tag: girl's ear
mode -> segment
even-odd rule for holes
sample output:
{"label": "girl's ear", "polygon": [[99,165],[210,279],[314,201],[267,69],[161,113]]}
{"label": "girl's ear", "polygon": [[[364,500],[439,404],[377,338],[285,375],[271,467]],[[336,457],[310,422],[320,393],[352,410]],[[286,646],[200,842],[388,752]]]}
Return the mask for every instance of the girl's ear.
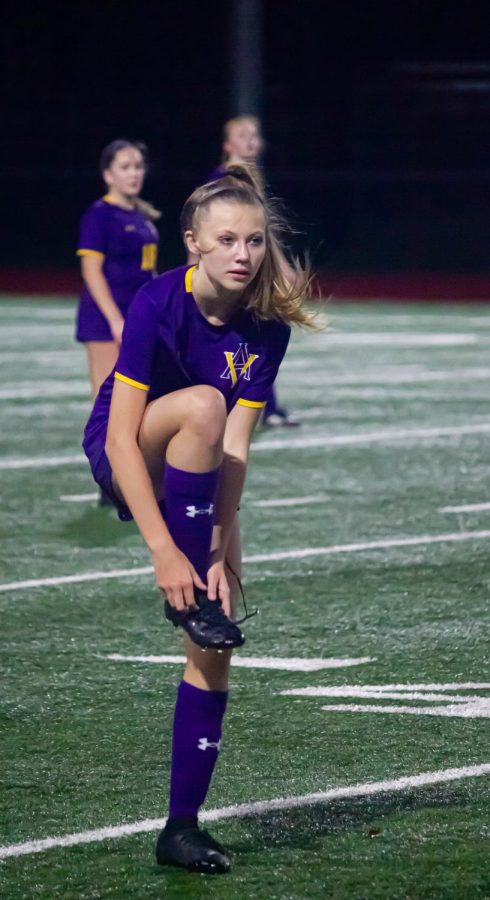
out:
{"label": "girl's ear", "polygon": [[188,250],[191,254],[199,256],[201,255],[201,251],[194,237],[192,230],[189,229],[185,231],[183,236],[184,242]]}
{"label": "girl's ear", "polygon": [[111,187],[113,183],[113,179],[112,174],[109,169],[107,169],[102,172],[102,176],[105,183],[107,187]]}

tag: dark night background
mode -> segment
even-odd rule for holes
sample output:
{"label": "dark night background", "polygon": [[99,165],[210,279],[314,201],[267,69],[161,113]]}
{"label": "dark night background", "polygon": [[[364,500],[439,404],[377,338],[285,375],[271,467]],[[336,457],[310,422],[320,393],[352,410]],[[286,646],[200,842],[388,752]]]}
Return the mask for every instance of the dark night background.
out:
{"label": "dark night background", "polygon": [[[315,266],[333,270],[438,271],[480,272],[486,270],[489,226],[490,140],[490,11],[488,4],[409,0],[404,3],[302,0],[264,0],[262,113],[267,146],[265,162],[271,189],[285,200],[304,236],[298,240],[311,246]],[[100,148],[116,136],[143,138],[150,147],[152,166],[144,193],[163,210],[160,269],[183,263],[177,220],[183,200],[219,159],[221,124],[236,111],[229,93],[233,51],[230,40],[231,2],[178,0],[139,2],[12,3],[2,21],[2,228],[0,263],[3,267],[73,267],[78,220],[85,207],[103,191],[97,171]]]}

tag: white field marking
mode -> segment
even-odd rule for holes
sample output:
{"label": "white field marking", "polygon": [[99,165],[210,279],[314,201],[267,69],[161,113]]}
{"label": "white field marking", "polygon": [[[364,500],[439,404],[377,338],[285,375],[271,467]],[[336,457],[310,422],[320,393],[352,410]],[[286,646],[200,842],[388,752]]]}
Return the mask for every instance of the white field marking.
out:
{"label": "white field marking", "polygon": [[19,334],[19,323],[6,323],[2,325],[2,338],[4,335],[7,341],[10,335],[21,342],[24,346],[27,339],[46,336],[50,338],[54,336],[58,337],[66,334],[73,335],[73,322],[67,321],[65,322],[40,322],[22,323],[21,330]]}
{"label": "white field marking", "polygon": [[[480,424],[456,426],[443,426],[431,428],[397,429],[375,432],[368,432],[340,435],[319,435],[297,439],[280,439],[264,441],[251,445],[251,451],[260,452],[281,449],[302,449],[326,447],[336,447],[380,443],[421,438],[461,436],[475,434],[484,434],[490,432],[490,423],[480,423]],[[29,457],[6,460],[0,460],[0,470],[31,468],[43,468],[52,466],[71,465],[77,463],[87,463],[85,455],[79,455],[52,457]]]}
{"label": "white field marking", "polygon": [[310,496],[297,497],[281,498],[265,500],[247,501],[247,506],[264,507],[282,507],[299,506],[325,502],[329,499],[325,496],[319,495],[308,495]]}
{"label": "white field marking", "polygon": [[[487,698],[479,697],[470,697],[459,694],[452,694],[446,695],[440,692],[410,691],[397,691],[377,690],[361,687],[340,686],[336,687],[323,688],[318,695],[320,696],[370,699],[421,700],[428,702],[463,703],[485,700]],[[305,696],[295,689],[287,691],[281,692],[281,694],[294,696]]]}
{"label": "white field marking", "polygon": [[88,465],[87,457],[83,454],[76,454],[69,456],[37,457],[29,457],[13,459],[0,460],[0,470],[10,470],[30,468],[36,469],[41,468],[55,467],[67,465],[82,464]]}
{"label": "white field marking", "polygon": [[392,706],[372,706],[368,704],[335,704],[322,706],[322,710],[327,711],[373,713],[387,713],[449,717],[474,718],[490,718],[490,699],[484,698],[474,698],[463,705],[451,704],[430,707]]}
{"label": "white field marking", "polygon": [[452,506],[440,507],[437,512],[444,513],[476,512],[490,510],[490,501],[485,503],[473,504],[468,504],[457,506]]}
{"label": "white field marking", "polygon": [[66,502],[86,502],[91,501],[98,500],[99,495],[96,491],[95,493],[80,494],[66,495],[61,495],[59,499]]}
{"label": "white field marking", "polygon": [[[325,711],[390,713],[472,718],[490,718],[490,697],[457,694],[453,693],[445,694],[439,690],[437,685],[418,685],[419,690],[414,690],[414,685],[400,685],[398,690],[393,690],[391,686],[356,686],[332,686],[292,689],[280,692],[284,696],[332,697],[359,698],[370,700],[400,700],[409,701],[421,700],[426,704],[439,703],[439,705],[414,706],[366,704],[329,704],[321,707]],[[471,683],[471,690],[480,689],[490,689],[490,683]],[[456,689],[464,690],[464,684],[456,685]],[[448,686],[442,686],[446,691]]]}
{"label": "white field marking", "polygon": [[[67,361],[79,362],[85,358],[82,350],[75,347],[71,349],[53,349],[50,351],[43,350],[33,351],[26,349],[25,353],[29,355],[30,369],[33,363],[40,364],[47,363],[52,364],[54,359],[59,363],[58,357],[66,357]],[[0,359],[5,360],[11,359],[17,361],[22,354],[22,347],[17,350],[0,350]]]}
{"label": "white field marking", "polygon": [[339,435],[319,435],[294,439],[282,439],[268,440],[251,445],[251,451],[265,451],[281,449],[301,449],[382,443],[394,441],[443,437],[460,436],[472,434],[484,434],[490,432],[490,423],[480,423],[472,425],[429,427],[425,428],[389,429],[381,431]]}
{"label": "white field marking", "polygon": [[42,587],[57,586],[68,584],[81,583],[109,579],[146,576],[152,574],[153,570],[153,566],[145,566],[143,567],[135,567],[130,569],[110,570],[106,572],[91,572],[83,574],[36,579],[29,580],[0,585],[0,592],[5,592]]}
{"label": "white field marking", "polygon": [[69,397],[81,397],[85,398],[90,396],[90,390],[87,382],[52,382],[48,384],[42,382],[35,385],[21,385],[14,388],[0,389],[0,400],[35,399],[39,399],[44,400],[49,399]]}
{"label": "white field marking", "polygon": [[371,346],[386,345],[400,347],[445,347],[474,345],[480,343],[486,343],[486,339],[472,333],[443,333],[435,334],[392,332],[337,332],[329,331],[323,339],[312,340],[308,345],[308,350],[324,352],[330,346]]}
{"label": "white field marking", "polygon": [[[352,372],[348,374],[337,374],[326,372],[320,383],[319,373],[315,372],[314,383],[326,386],[345,385],[400,384],[484,380],[490,379],[490,367],[475,367],[455,368],[451,370],[432,370],[421,367],[388,366],[383,369],[371,370],[367,369],[362,372]],[[298,367],[307,370],[303,372],[293,372],[288,365],[282,370],[281,382],[290,384],[294,386],[306,381],[311,392],[311,362],[302,361],[302,365]]]}
{"label": "white field marking", "polygon": [[460,542],[473,539],[480,540],[488,540],[490,536],[490,530],[485,531],[461,532],[436,535],[426,535],[407,538],[381,539],[377,541],[338,545],[332,545],[328,547],[306,548],[298,550],[280,551],[267,554],[260,554],[244,557],[244,561],[249,563],[277,561],[288,559],[299,559],[316,556],[323,556],[401,547],[418,546],[431,544]]}
{"label": "white field marking", "polygon": [[[356,666],[376,661],[376,657],[342,658],[314,658],[310,659],[296,658],[252,657],[244,657],[233,655],[231,662],[232,666],[251,669],[278,670],[307,672]],[[138,662],[152,664],[183,664],[187,661],[185,656],[175,655],[158,656],[154,655],[144,656],[131,656],[119,654],[108,654],[101,658],[111,661],[122,662]]]}
{"label": "white field marking", "polygon": [[21,404],[14,403],[3,411],[2,410],[5,420],[7,416],[16,418],[25,421],[33,418],[38,420],[50,416],[58,416],[66,421],[68,412],[80,413],[82,411],[87,419],[92,406],[90,398],[84,399],[70,399],[58,404],[54,402],[40,403],[37,401],[27,401]]}
{"label": "white field marking", "polygon": [[63,325],[66,321],[73,323],[75,308],[46,309],[24,308],[13,306],[7,306],[0,304],[0,313],[5,315],[8,318],[12,316],[16,318],[28,318],[34,320],[39,319],[43,320],[55,321],[59,319]]}
{"label": "white field marking", "polygon": [[[450,683],[420,683],[377,685],[352,686],[352,689],[357,690],[360,686],[362,690],[374,692],[389,691],[422,691],[427,690],[440,692],[442,691],[465,690],[490,690],[490,682],[452,682]],[[307,687],[305,688],[281,691],[281,695],[316,696],[330,696],[330,690],[339,690],[338,688],[322,687]],[[350,690],[350,686],[343,686],[341,690]]]}
{"label": "white field marking", "polygon": [[[372,400],[376,402],[389,403],[404,401],[413,404],[417,402],[437,402],[452,403],[456,401],[467,401],[471,398],[479,400],[487,396],[487,386],[475,387],[472,392],[463,386],[460,394],[453,390],[449,393],[447,389],[439,390],[433,390],[429,388],[409,388],[405,389],[374,387],[353,387],[334,387],[329,390],[330,404],[322,407],[317,406],[306,409],[299,407],[293,407],[290,412],[303,423],[312,420],[323,420],[324,424],[335,418],[338,412],[338,401],[345,399],[360,401]],[[354,409],[353,413],[349,417],[354,421],[358,419],[358,410]],[[345,418],[346,412],[344,408],[343,413]]]}
{"label": "white field marking", "polygon": [[[377,794],[397,792],[470,778],[481,777],[490,774],[490,763],[451,768],[417,774],[381,781],[374,781],[334,788],[319,792],[252,802],[204,811],[200,816],[201,820],[206,822],[261,815],[276,811],[309,806],[352,797],[372,796]],[[42,852],[60,847],[68,847],[156,831],[164,826],[166,819],[145,819],[136,822],[106,827],[87,831],[28,841],[21,843],[0,846],[0,859],[4,859]]]}
{"label": "white field marking", "polygon": [[[458,543],[470,540],[490,540],[490,530],[481,531],[449,533],[436,535],[424,535],[415,537],[382,539],[376,541],[291,550],[245,556],[243,560],[244,564],[251,563],[280,561],[290,559],[300,559],[318,556],[326,556],[359,552],[446,543]],[[104,572],[90,572],[83,574],[29,580],[0,584],[0,593],[24,589],[94,581],[105,579],[146,576],[153,573],[153,566],[144,566],[130,569],[111,570]]]}

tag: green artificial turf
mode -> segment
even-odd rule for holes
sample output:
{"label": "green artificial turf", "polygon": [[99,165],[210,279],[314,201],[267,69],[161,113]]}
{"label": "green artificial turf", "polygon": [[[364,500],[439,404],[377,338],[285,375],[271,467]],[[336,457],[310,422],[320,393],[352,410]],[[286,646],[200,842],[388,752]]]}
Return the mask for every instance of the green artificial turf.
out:
{"label": "green artificial turf", "polygon": [[[332,331],[295,336],[279,379],[280,400],[304,418],[301,429],[256,432],[241,514],[246,556],[336,547],[338,552],[249,563],[246,567],[247,601],[262,612],[246,625],[247,641],[242,657],[371,658],[369,663],[310,672],[233,668],[222,752],[206,810],[490,762],[488,688],[447,690],[442,700],[287,695],[282,692],[304,688],[379,685],[423,685],[488,683],[488,600],[490,508],[449,514],[444,507],[490,502],[489,455],[490,312],[483,306],[349,305],[330,309]],[[108,660],[107,656],[180,654],[178,634],[163,621],[161,601],[149,575],[0,590],[2,629],[1,846],[165,816],[173,700],[182,666]],[[0,859],[0,896],[6,900],[25,898],[308,898],[415,900],[419,898],[489,898],[488,833],[489,775],[249,815],[218,819],[208,827],[231,850],[233,872],[215,880],[156,867],[152,857],[155,831]],[[0,467],[0,584],[148,566],[149,558],[134,526],[119,523],[113,511],[90,500],[74,503],[60,498],[95,491],[86,464],[76,459],[90,402],[83,351],[71,341],[74,300],[4,298],[1,305],[3,384],[0,388],[1,446]],[[453,694],[483,698],[474,715],[446,715]],[[335,711],[337,704],[406,707],[416,712]],[[263,507],[257,501],[304,497],[304,504]],[[460,534],[466,539],[429,542],[428,538]],[[420,540],[412,546],[386,544],[406,537]],[[426,715],[419,711],[442,706],[442,714]],[[53,456],[72,463],[47,465]]]}

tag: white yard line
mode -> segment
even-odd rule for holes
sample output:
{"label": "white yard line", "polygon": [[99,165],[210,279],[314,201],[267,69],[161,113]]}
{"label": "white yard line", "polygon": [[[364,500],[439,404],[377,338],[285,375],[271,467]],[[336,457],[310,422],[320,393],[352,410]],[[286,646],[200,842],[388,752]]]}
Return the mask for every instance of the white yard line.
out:
{"label": "white yard line", "polygon": [[[382,781],[361,783],[328,789],[324,791],[297,796],[284,797],[229,806],[205,811],[200,815],[200,819],[206,822],[263,815],[272,812],[315,805],[337,800],[355,797],[368,797],[379,794],[405,791],[470,778],[480,777],[490,774],[490,762],[477,765],[449,768],[436,771],[410,775]],[[52,849],[86,844],[156,831],[163,827],[166,819],[146,819],[135,822],[112,826],[76,833],[32,840],[21,843],[0,846],[0,859],[4,859],[42,852]]]}
{"label": "white yard line", "polygon": [[[74,346],[67,349],[37,350],[38,351],[27,348],[24,352],[29,355],[30,369],[32,369],[32,363],[48,363],[52,362],[54,358],[65,357],[69,360],[73,360],[74,363],[84,363],[85,355],[81,347]],[[13,350],[0,349],[0,359],[5,360],[11,359],[18,362],[23,349]]]}
{"label": "white yard line", "polygon": [[[381,539],[376,541],[306,548],[245,556],[244,563],[256,563],[308,558],[386,549],[391,549],[448,543],[458,543],[470,540],[490,540],[490,530],[483,531],[461,532],[434,535],[426,535],[410,537]],[[10,592],[18,590],[78,583],[108,579],[146,576],[153,573],[152,565],[127,569],[120,569],[63,576],[29,580],[0,584],[0,592]]]}
{"label": "white yard line", "polygon": [[485,503],[473,504],[466,504],[458,506],[450,506],[440,507],[437,512],[444,513],[476,512],[490,510],[490,501]]}
{"label": "white yard line", "polygon": [[308,351],[320,351],[327,350],[329,346],[374,346],[385,345],[393,347],[445,347],[475,345],[481,343],[486,343],[488,339],[475,334],[466,332],[452,333],[431,333],[433,334],[406,332],[351,332],[329,331],[322,337],[311,340],[307,345]]}
{"label": "white yard line", "polygon": [[479,540],[488,540],[490,536],[490,530],[485,531],[460,532],[436,535],[427,535],[404,538],[383,539],[376,541],[339,545],[333,545],[329,547],[307,548],[296,550],[282,551],[266,554],[257,554],[244,558],[244,562],[251,563],[277,561],[288,559],[298,559],[317,556],[323,556],[367,551],[444,543],[456,543],[472,539]]}
{"label": "white yard line", "polygon": [[318,435],[293,439],[283,439],[267,440],[252,444],[251,451],[257,451],[307,449],[313,448],[364,445],[383,443],[393,441],[408,440],[469,435],[490,433],[490,423],[481,423],[456,426],[443,426],[422,428],[390,429],[379,431],[339,435]]}
{"label": "white yard line", "polygon": [[0,460],[0,470],[11,470],[31,468],[33,469],[55,467],[78,464],[84,464],[88,466],[87,457],[83,454],[74,455],[45,457],[29,457]]}
{"label": "white yard line", "polygon": [[[245,657],[234,655],[231,661],[232,666],[241,668],[308,672],[356,666],[376,661],[376,657],[342,658],[314,658],[310,659],[298,658],[254,657]],[[186,660],[185,656],[175,655],[165,655],[161,656],[153,655],[144,656],[116,654],[107,654],[101,658],[109,661],[151,664],[184,664]]]}
{"label": "white yard line", "polygon": [[62,380],[64,376],[60,376],[60,383],[54,382],[48,385],[23,385],[13,388],[6,388],[0,389],[0,400],[28,400],[37,399],[41,400],[71,397],[77,397],[90,398],[90,392],[88,383],[72,382]]}
{"label": "white yard line", "polygon": [[104,572],[91,572],[83,574],[72,575],[29,580],[0,585],[0,592],[7,592],[24,589],[32,589],[42,587],[58,586],[62,585],[88,582],[101,580],[118,578],[139,577],[150,575],[153,571],[153,566],[146,566],[142,567],[136,567],[129,569],[117,569]]}
{"label": "white yard line", "polygon": [[379,713],[387,714],[422,715],[445,717],[470,718],[490,718],[490,701],[482,697],[476,700],[469,701],[463,706],[449,702],[445,705],[421,707],[409,706],[392,706],[361,704],[331,704],[323,706],[322,710],[330,712]]}
{"label": "white yard line", "polygon": [[375,690],[371,688],[362,686],[331,686],[314,689],[291,689],[279,692],[284,696],[308,696],[333,697],[375,699],[420,700],[431,702],[467,703],[474,698],[459,694],[444,694],[443,692],[413,691],[408,690],[392,691],[384,689]]}
{"label": "white yard line", "polygon": [[[368,691],[377,693],[387,691],[423,691],[428,690],[440,692],[458,690],[490,690],[490,682],[452,682],[450,683],[413,683],[378,685],[344,686],[340,689],[347,691],[361,689],[364,691]],[[282,691],[280,695],[291,695],[315,697],[320,696],[330,696],[332,689],[336,691],[340,688],[334,688],[318,686],[304,688]]]}
{"label": "white yard line", "polygon": [[245,503],[247,506],[251,506],[264,508],[275,507],[285,507],[300,506],[319,503],[324,503],[328,501],[328,497],[316,494],[302,497],[294,497],[251,501],[246,499]]}
{"label": "white yard line", "polygon": [[[295,405],[291,409],[291,414],[303,424],[316,423],[321,419],[323,427],[338,418],[339,402],[346,399],[358,402],[373,401],[377,404],[382,403],[392,404],[406,402],[407,409],[399,417],[404,418],[411,414],[410,405],[417,403],[443,403],[447,405],[457,402],[467,402],[471,399],[480,400],[487,399],[487,389],[482,387],[471,391],[462,387],[462,392],[457,394],[455,390],[449,393],[446,389],[433,390],[429,388],[387,389],[379,387],[371,388],[353,386],[340,388],[334,387],[329,389],[329,404],[322,407],[317,406],[305,409]],[[359,419],[358,411],[353,407],[350,417],[354,422]],[[348,412],[344,407],[343,416],[347,416]]]}
{"label": "white yard line", "polygon": [[[477,381],[490,379],[490,367],[473,367],[455,368],[451,370],[433,370],[418,366],[388,366],[384,368],[373,370],[366,369],[362,372],[354,371],[347,374],[336,374],[324,368],[324,377],[320,378],[320,374],[316,368],[313,374],[311,361],[301,360],[301,365],[291,366],[287,364],[281,371],[281,382],[291,384],[292,387],[304,385],[311,391],[312,384],[317,386],[321,384],[325,388],[337,385],[366,385],[379,384],[384,385],[441,382]],[[301,368],[305,371],[294,371]]]}
{"label": "white yard line", "polygon": [[456,690],[490,690],[490,683],[486,682],[478,683],[470,682],[450,685],[444,684],[399,685],[395,691],[391,685],[363,685],[319,686],[284,690],[279,693],[284,696],[306,697],[353,698],[367,700],[382,700],[423,701],[423,706],[363,703],[340,703],[324,705],[320,708],[326,712],[375,713],[392,713],[402,715],[427,715],[443,717],[476,718],[490,718],[490,696],[468,695],[452,692]]}
{"label": "white yard line", "polygon": [[[251,444],[251,452],[262,452],[280,449],[309,449],[325,447],[335,447],[376,444],[403,440],[412,441],[420,439],[485,434],[490,432],[490,423],[483,423],[454,426],[443,426],[427,428],[399,429],[389,429],[381,431],[353,433],[355,434],[327,435],[323,434],[295,439],[284,439],[266,440]],[[0,470],[5,470],[29,468],[42,468],[55,466],[70,465],[77,463],[87,463],[84,454],[75,455],[48,457],[25,457],[0,460]]]}
{"label": "white yard line", "polygon": [[65,502],[80,502],[97,501],[99,497],[99,493],[95,492],[93,493],[81,494],[65,495],[61,495],[59,499]]}
{"label": "white yard line", "polygon": [[10,337],[12,337],[25,347],[29,339],[35,339],[41,337],[45,337],[50,338],[54,337],[58,338],[66,335],[73,336],[74,328],[73,322],[48,322],[23,322],[21,326],[17,323],[8,322],[2,325],[2,336],[7,343]]}
{"label": "white yard line", "polygon": [[75,307],[72,309],[67,309],[51,310],[47,309],[43,310],[24,309],[12,307],[7,309],[2,303],[0,306],[0,317],[10,320],[7,324],[14,325],[18,323],[10,321],[17,319],[22,320],[19,324],[22,328],[25,323],[24,319],[28,318],[33,325],[38,319],[44,324],[48,322],[53,324],[64,325],[67,323],[72,327],[75,319]]}

